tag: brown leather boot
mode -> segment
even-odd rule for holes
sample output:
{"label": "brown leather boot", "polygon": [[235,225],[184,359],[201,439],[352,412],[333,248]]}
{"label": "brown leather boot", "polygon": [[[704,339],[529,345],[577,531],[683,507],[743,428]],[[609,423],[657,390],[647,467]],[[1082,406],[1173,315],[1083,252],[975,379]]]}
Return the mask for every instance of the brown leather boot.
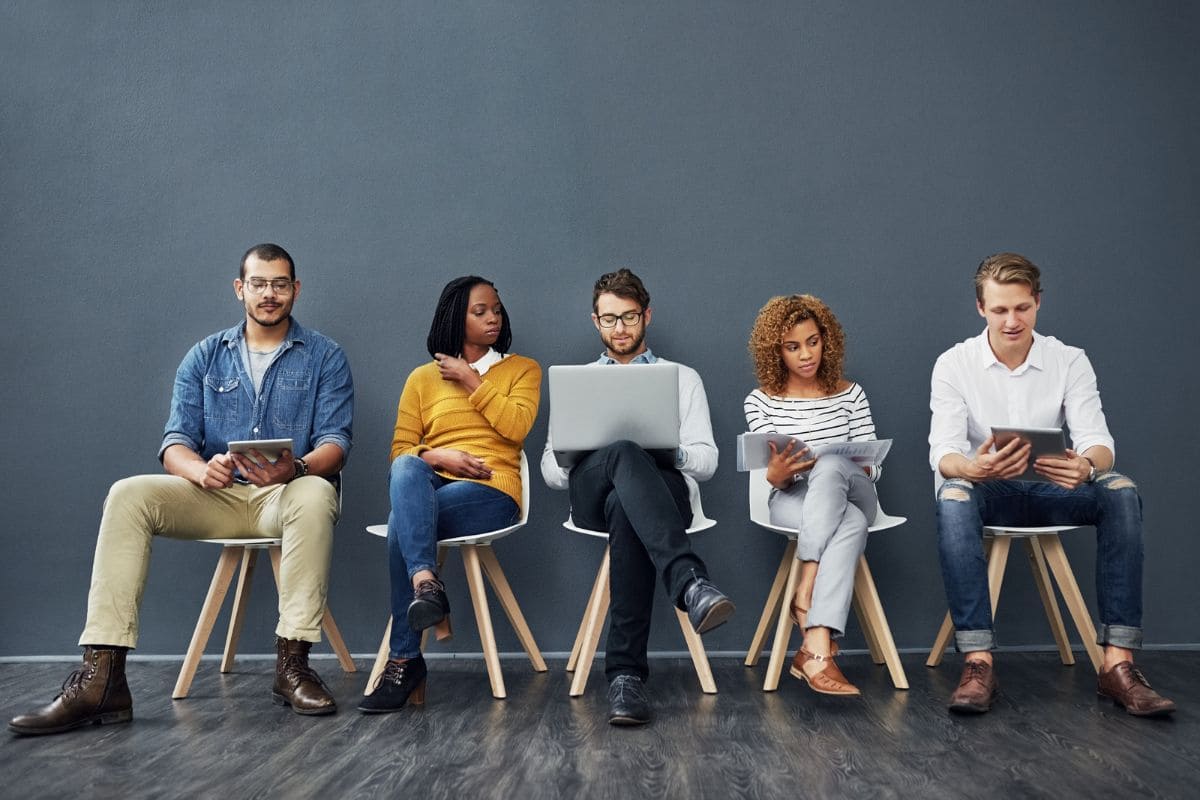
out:
{"label": "brown leather boot", "polygon": [[132,721],[132,701],[124,670],[127,648],[105,649],[87,646],[84,651],[83,666],[71,674],[63,683],[61,692],[51,703],[36,711],[13,718],[8,725],[11,731],[24,735],[39,735],[59,733],[90,724],[108,724]]}
{"label": "brown leather boot", "polygon": [[312,643],[299,640],[287,640],[276,637],[277,657],[276,674],[272,694],[273,701],[281,705],[289,705],[296,713],[306,715],[326,715],[336,712],[336,703],[325,685],[308,663],[308,654]]}

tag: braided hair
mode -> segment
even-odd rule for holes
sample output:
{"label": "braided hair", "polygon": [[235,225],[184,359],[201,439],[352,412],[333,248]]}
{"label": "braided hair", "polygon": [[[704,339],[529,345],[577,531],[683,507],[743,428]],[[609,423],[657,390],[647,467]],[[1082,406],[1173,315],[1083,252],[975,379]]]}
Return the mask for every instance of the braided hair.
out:
{"label": "braided hair", "polygon": [[[462,355],[465,337],[465,321],[471,291],[476,285],[485,284],[494,288],[493,282],[481,277],[472,275],[455,278],[445,286],[439,298],[427,339],[427,348],[431,357],[438,352],[457,357]],[[512,333],[507,310],[502,306],[502,320],[500,333],[494,346],[497,351],[503,354],[508,352],[511,345]]]}

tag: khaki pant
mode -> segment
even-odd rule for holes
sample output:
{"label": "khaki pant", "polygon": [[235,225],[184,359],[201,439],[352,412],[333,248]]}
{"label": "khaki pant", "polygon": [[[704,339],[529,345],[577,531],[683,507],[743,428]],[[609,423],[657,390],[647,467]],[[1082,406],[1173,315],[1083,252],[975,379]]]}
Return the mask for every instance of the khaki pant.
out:
{"label": "khaki pant", "polygon": [[78,644],[136,647],[139,608],[145,586],[153,536],[160,535],[178,539],[282,538],[277,636],[318,643],[325,606],[334,527],[339,515],[339,499],[335,487],[322,477],[305,476],[286,484],[261,488],[242,484],[219,490],[203,490],[184,478],[168,475],[141,475],[119,480],[111,488],[105,501],[95,554],[86,625]]}

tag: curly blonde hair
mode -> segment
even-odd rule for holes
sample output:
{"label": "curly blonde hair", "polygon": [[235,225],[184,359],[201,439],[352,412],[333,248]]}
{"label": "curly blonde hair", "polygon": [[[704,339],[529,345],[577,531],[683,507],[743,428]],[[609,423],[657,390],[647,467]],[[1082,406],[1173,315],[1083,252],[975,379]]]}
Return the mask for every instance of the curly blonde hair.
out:
{"label": "curly blonde hair", "polygon": [[845,338],[843,329],[832,311],[818,298],[805,294],[774,297],[761,308],[755,321],[748,345],[749,352],[753,360],[756,377],[763,391],[771,395],[781,394],[787,386],[788,373],[780,352],[782,336],[804,320],[814,320],[823,341],[823,355],[815,377],[825,391],[831,394],[836,392],[843,380],[842,372],[845,352]]}

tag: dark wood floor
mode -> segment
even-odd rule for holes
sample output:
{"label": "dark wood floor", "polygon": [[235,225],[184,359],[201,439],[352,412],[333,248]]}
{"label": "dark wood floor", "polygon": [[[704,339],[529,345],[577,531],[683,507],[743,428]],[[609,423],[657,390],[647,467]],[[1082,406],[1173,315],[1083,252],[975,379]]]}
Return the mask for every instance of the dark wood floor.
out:
{"label": "dark wood floor", "polygon": [[[220,676],[213,661],[203,662],[188,700],[169,699],[177,664],[141,661],[129,667],[136,713],[133,724],[96,727],[50,738],[0,737],[0,798],[123,797],[253,798],[484,797],[508,798],[881,797],[1195,797],[1200,768],[1200,652],[1146,652],[1140,662],[1153,683],[1182,706],[1173,720],[1139,720],[1096,698],[1094,673],[1084,664],[1063,668],[1053,653],[1002,653],[998,665],[1004,696],[990,714],[974,718],[950,717],[943,705],[957,677],[957,658],[929,671],[918,656],[903,657],[913,689],[894,692],[885,673],[863,656],[843,656],[842,669],[865,691],[861,700],[819,697],[785,674],[778,693],[761,693],[762,668],[747,669],[734,659],[713,659],[719,696],[701,695],[689,661],[656,659],[651,683],[657,720],[646,728],[612,728],[605,721],[604,683],[598,665],[583,699],[569,700],[563,661],[551,661],[548,674],[534,674],[523,660],[504,661],[509,700],[492,700],[481,660],[432,660],[427,706],[371,718],[354,711],[366,674],[343,675],[334,661],[314,661],[342,705],[335,717],[304,718],[269,703],[272,661],[244,660],[231,675]],[[5,718],[47,701],[71,667],[61,663],[0,663],[0,693]]]}

